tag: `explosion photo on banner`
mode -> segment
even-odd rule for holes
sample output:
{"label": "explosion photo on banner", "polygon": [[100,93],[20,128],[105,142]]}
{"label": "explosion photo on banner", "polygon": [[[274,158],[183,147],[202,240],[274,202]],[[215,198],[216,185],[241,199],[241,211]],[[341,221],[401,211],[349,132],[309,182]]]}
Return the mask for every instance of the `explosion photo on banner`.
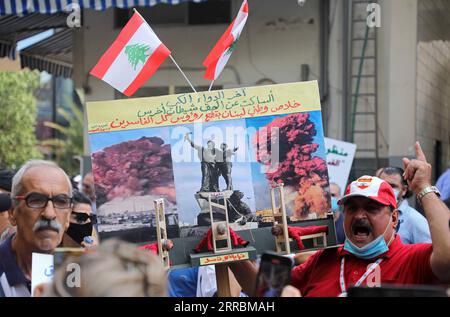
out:
{"label": "explosion photo on banner", "polygon": [[[168,238],[202,237],[211,226],[208,199],[208,194],[220,192],[226,200],[228,221],[233,231],[271,226],[266,216],[271,210],[270,187],[276,183],[284,183],[286,208],[290,223],[311,219],[325,219],[330,209],[328,176],[319,95],[316,81],[193,93],[168,96],[97,102],[88,103],[89,136],[97,203],[98,229],[101,238],[117,236],[138,243],[154,241],[156,237],[154,200],[164,198]],[[215,211],[214,216],[224,221],[225,215]]]}

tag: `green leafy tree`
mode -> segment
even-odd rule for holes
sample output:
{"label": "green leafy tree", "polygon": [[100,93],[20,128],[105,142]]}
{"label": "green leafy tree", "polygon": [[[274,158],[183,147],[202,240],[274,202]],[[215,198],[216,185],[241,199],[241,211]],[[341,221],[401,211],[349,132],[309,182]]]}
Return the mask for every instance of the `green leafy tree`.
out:
{"label": "green leafy tree", "polygon": [[51,147],[55,155],[55,162],[70,175],[76,175],[80,173],[79,162],[74,158],[83,154],[83,126],[84,118],[83,113],[74,102],[70,102],[70,112],[58,107],[57,113],[69,124],[66,126],[52,122],[44,122],[45,126],[55,129],[58,133],[57,137],[52,139],[48,139],[41,142],[41,145],[47,147]]}
{"label": "green leafy tree", "polygon": [[19,167],[26,161],[33,158],[41,158],[42,154],[37,150],[37,141],[35,133],[35,127],[37,115],[36,103],[34,93],[39,84],[39,73],[32,71],[22,71],[18,72],[0,72],[0,167],[5,167],[14,169]]}

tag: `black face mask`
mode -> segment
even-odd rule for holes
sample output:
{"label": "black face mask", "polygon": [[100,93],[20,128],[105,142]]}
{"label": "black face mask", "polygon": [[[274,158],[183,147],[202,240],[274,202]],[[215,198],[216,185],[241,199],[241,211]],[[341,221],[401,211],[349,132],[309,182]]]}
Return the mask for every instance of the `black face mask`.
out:
{"label": "black face mask", "polygon": [[86,236],[91,236],[92,234],[93,226],[91,222],[90,223],[84,224],[78,224],[70,223],[68,230],[66,232],[75,242],[81,245],[81,243]]}

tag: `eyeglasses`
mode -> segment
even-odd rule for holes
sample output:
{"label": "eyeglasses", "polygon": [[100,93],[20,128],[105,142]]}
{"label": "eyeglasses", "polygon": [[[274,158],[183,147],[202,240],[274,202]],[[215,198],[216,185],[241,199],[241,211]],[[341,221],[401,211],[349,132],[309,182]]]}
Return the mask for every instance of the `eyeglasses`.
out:
{"label": "eyeglasses", "polygon": [[46,208],[48,201],[52,201],[54,208],[61,209],[68,209],[72,207],[72,197],[64,194],[60,194],[52,197],[39,193],[32,192],[25,196],[15,196],[15,199],[20,200],[24,200],[27,207],[37,209]]}
{"label": "eyeglasses", "polygon": [[86,213],[72,211],[72,216],[73,214],[77,223],[84,223],[88,220],[91,220],[92,225],[97,223],[97,217],[94,215],[89,215]]}

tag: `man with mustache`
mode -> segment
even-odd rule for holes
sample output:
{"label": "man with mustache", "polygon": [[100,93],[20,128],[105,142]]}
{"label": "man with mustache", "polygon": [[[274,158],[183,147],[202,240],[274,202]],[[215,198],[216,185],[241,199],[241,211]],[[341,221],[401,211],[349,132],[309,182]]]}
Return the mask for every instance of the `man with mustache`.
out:
{"label": "man with mustache", "polygon": [[17,227],[17,232],[0,245],[0,296],[30,296],[30,285],[32,266],[32,253],[52,253],[62,240],[63,235],[69,224],[69,220],[72,204],[72,188],[70,180],[64,171],[52,162],[37,160],[31,160],[24,164],[15,175],[12,182],[11,198],[13,204],[9,211],[9,219],[12,225]]}
{"label": "man with mustache", "polygon": [[[344,205],[344,227],[346,238],[343,246],[318,251],[303,264],[294,268],[291,273],[293,286],[304,296],[346,296],[348,288],[352,286],[385,286],[390,284],[399,285],[423,285],[450,282],[450,251],[449,208],[440,200],[438,190],[431,186],[431,165],[427,163],[419,143],[415,143],[417,160],[403,159],[405,170],[404,176],[410,188],[415,192],[423,207],[431,232],[432,244],[403,244],[395,231],[398,219],[395,196],[391,186],[386,182],[376,177],[364,176],[351,183],[343,197],[338,202]],[[229,265],[245,292],[252,294],[256,278],[257,268],[249,261]],[[285,295],[299,295],[290,287]]]}

